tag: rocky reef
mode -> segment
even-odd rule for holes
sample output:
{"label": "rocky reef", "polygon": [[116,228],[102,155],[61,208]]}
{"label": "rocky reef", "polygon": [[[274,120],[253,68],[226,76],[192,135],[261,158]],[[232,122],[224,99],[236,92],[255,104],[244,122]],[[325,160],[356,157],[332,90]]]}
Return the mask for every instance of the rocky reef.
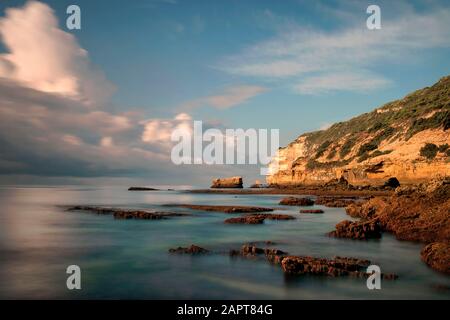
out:
{"label": "rocky reef", "polygon": [[[362,259],[346,257],[335,257],[332,259],[320,258],[309,256],[293,256],[281,250],[274,248],[260,248],[251,244],[247,244],[242,246],[240,250],[231,250],[229,254],[233,257],[237,256],[254,259],[262,256],[269,262],[280,266],[284,273],[288,275],[312,275],[336,277],[346,276],[361,277],[367,277],[371,274],[366,273],[366,268],[370,265],[370,261]],[[394,274],[381,274],[383,279],[396,279],[399,277]]]}
{"label": "rocky reef", "polygon": [[291,215],[283,214],[252,214],[250,215],[246,215],[246,216],[230,218],[225,220],[224,223],[231,224],[261,224],[263,223],[265,219],[274,220],[291,220],[295,219],[295,217]]}
{"label": "rocky reef", "polygon": [[192,245],[188,247],[180,247],[168,249],[170,253],[181,254],[187,254],[194,255],[205,254],[210,253],[210,251],[206,249],[196,245]]}
{"label": "rocky reef", "polygon": [[285,197],[287,198],[283,198],[279,203],[280,205],[299,206],[310,206],[314,205],[314,201],[312,199],[308,198],[290,197]]}
{"label": "rocky reef", "polygon": [[263,207],[249,206],[245,206],[223,205],[205,205],[183,204],[166,204],[163,206],[170,207],[178,207],[204,211],[222,212],[227,213],[246,213],[265,212],[269,212],[275,210],[272,208]]}
{"label": "rocky reef", "polygon": [[155,220],[166,219],[172,217],[186,216],[187,214],[182,213],[170,212],[163,212],[149,211],[128,209],[114,208],[103,207],[93,206],[73,206],[66,209],[69,211],[85,211],[90,212],[101,215],[112,215],[116,219],[136,219]]}
{"label": "rocky reef", "polygon": [[243,182],[242,177],[238,176],[233,176],[235,177],[223,178],[217,178],[212,181],[211,189],[212,188],[243,188]]}
{"label": "rocky reef", "polygon": [[362,240],[373,239],[377,239],[381,238],[381,232],[382,230],[377,219],[372,220],[359,222],[354,222],[347,220],[341,222],[336,225],[336,230],[329,233],[330,236],[341,238],[348,238]]}
{"label": "rocky reef", "polygon": [[393,232],[397,239],[422,242],[427,244],[422,253],[422,258],[431,268],[448,273],[450,266],[450,177],[435,178],[429,182],[411,186],[399,186],[391,197],[374,197],[362,203],[350,204],[345,210],[350,216],[361,218],[365,221],[370,221],[379,225],[383,231]]}

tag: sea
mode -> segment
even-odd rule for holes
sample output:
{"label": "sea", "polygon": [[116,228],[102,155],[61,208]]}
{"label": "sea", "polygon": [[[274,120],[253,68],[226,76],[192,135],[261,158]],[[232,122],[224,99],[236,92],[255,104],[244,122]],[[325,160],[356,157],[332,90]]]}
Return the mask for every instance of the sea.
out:
{"label": "sea", "polygon": [[[127,188],[116,186],[77,186],[39,187],[31,186],[2,186],[0,190],[0,299],[346,299],[450,299],[450,277],[430,269],[420,259],[420,251],[424,244],[396,240],[390,233],[384,233],[382,239],[365,241],[327,237],[337,223],[345,219],[351,219],[342,208],[331,208],[315,205],[312,209],[323,209],[325,214],[301,214],[298,207],[277,205],[283,195],[246,195],[190,193],[182,190],[129,192]],[[244,243],[272,241],[271,247],[280,249],[292,255],[304,255],[328,258],[339,256],[368,259],[384,273],[395,273],[400,277],[396,280],[382,280],[380,289],[369,289],[365,278],[309,276],[286,276],[280,266],[271,264],[263,259],[250,259],[228,256],[229,249],[239,249]],[[266,220],[262,225],[240,225],[224,224],[224,220],[233,215],[219,212],[210,212],[162,206],[175,203],[217,205],[244,205],[273,207],[276,213],[291,214],[298,219],[285,221]],[[140,209],[188,213],[189,215],[161,220],[115,220],[112,216],[66,210],[70,205],[93,205],[131,209]],[[186,247],[192,244],[211,250],[213,254],[194,256],[168,253],[169,248]],[[80,289],[69,289],[67,268],[73,265],[80,267]]]}

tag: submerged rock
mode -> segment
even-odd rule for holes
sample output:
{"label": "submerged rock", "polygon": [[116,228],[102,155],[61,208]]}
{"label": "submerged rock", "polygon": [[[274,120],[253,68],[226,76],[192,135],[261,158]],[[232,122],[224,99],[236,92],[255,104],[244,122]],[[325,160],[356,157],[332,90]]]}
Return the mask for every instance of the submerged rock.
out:
{"label": "submerged rock", "polygon": [[234,176],[236,177],[222,178],[218,178],[213,180],[212,183],[211,188],[243,188],[243,182],[242,177],[238,176]]}
{"label": "submerged rock", "polygon": [[154,220],[165,219],[169,217],[186,216],[186,214],[179,213],[173,212],[155,212],[140,210],[132,210],[117,208],[100,207],[92,206],[74,206],[67,209],[69,211],[86,211],[102,215],[112,215],[116,219],[147,219]]}
{"label": "submerged rock", "polygon": [[301,213],[319,214],[325,213],[324,212],[324,211],[320,209],[301,209],[300,212]]}
{"label": "submerged rock", "polygon": [[181,247],[168,249],[170,253],[183,254],[193,254],[191,255],[206,254],[210,252],[210,251],[206,249],[195,245],[191,245],[190,247]]}
{"label": "submerged rock", "polygon": [[230,218],[225,220],[224,223],[229,224],[261,224],[264,222],[265,218],[266,217],[263,217],[255,215],[249,215],[251,216],[240,217]]}
{"label": "submerged rock", "polygon": [[336,230],[329,233],[330,236],[341,238],[348,238],[360,240],[375,239],[381,238],[381,228],[377,220],[375,219],[370,221],[354,222],[347,220],[341,222],[336,225]]}
{"label": "submerged rock", "polygon": [[312,199],[308,198],[290,197],[285,197],[287,198],[283,198],[279,203],[281,205],[300,206],[310,206],[314,205],[314,201]]}
{"label": "submerged rock", "polygon": [[148,187],[132,187],[128,188],[128,191],[159,191],[159,189]]}
{"label": "submerged rock", "polygon": [[204,205],[182,204],[167,204],[163,206],[172,207],[179,207],[191,209],[195,210],[210,211],[216,212],[233,213],[244,213],[265,212],[269,212],[275,210],[271,208],[262,207],[246,206],[221,205]]}
{"label": "submerged rock", "polygon": [[240,217],[230,218],[225,220],[224,223],[233,224],[261,224],[263,223],[265,219],[274,220],[291,220],[296,219],[295,217],[290,215],[284,214],[251,214],[253,215],[248,215]]}

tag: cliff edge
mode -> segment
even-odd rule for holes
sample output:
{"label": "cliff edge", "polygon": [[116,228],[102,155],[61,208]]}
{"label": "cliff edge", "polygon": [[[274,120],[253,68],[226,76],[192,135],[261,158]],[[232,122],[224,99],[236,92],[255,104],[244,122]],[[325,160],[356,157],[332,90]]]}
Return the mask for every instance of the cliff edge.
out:
{"label": "cliff edge", "polygon": [[[353,118],[347,121],[335,123],[328,129],[303,134],[287,146],[280,149],[270,165],[271,175],[267,176],[267,183],[273,186],[280,185],[296,185],[321,184],[333,179],[343,177],[355,185],[369,185],[383,184],[389,177],[395,177],[402,183],[417,183],[439,176],[450,176],[450,76],[446,76],[433,85],[416,91],[399,100],[394,101],[372,111]],[[278,167],[274,166],[278,161]]]}

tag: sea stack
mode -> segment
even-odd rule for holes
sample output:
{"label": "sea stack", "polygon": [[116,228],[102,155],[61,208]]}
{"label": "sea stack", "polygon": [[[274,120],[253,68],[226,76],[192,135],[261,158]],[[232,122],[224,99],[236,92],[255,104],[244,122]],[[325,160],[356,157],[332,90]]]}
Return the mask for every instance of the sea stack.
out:
{"label": "sea stack", "polygon": [[243,188],[243,182],[242,177],[238,176],[233,176],[235,177],[223,178],[218,178],[213,180],[212,183],[211,188]]}

